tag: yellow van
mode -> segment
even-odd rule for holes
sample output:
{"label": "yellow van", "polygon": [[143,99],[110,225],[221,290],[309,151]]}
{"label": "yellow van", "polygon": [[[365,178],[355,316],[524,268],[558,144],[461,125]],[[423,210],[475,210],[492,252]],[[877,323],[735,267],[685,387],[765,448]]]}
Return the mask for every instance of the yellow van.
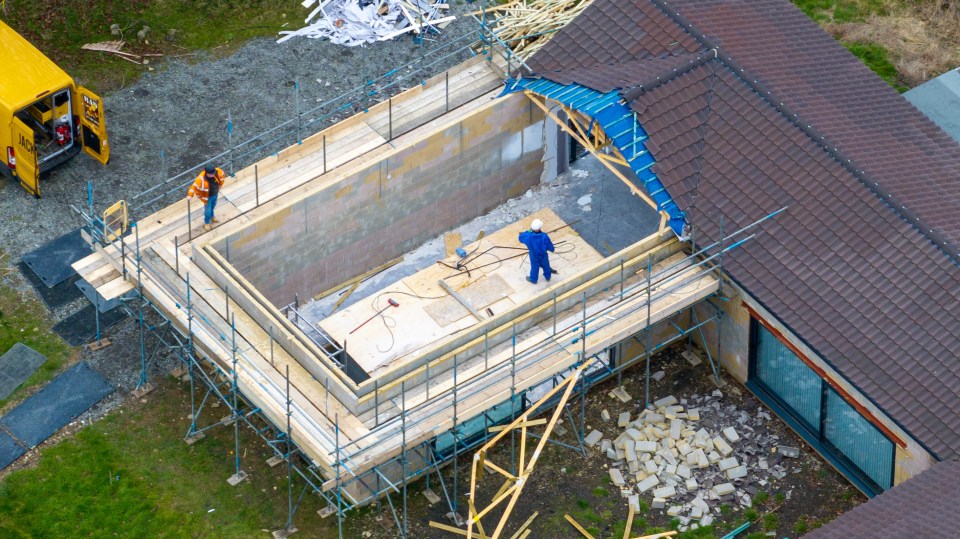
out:
{"label": "yellow van", "polygon": [[40,176],[83,150],[105,165],[109,160],[109,149],[102,100],[87,89],[76,85],[73,79],[53,62],[5,23],[0,20],[0,148],[5,166],[0,165],[0,172],[18,180],[25,189],[36,197],[40,197]]}

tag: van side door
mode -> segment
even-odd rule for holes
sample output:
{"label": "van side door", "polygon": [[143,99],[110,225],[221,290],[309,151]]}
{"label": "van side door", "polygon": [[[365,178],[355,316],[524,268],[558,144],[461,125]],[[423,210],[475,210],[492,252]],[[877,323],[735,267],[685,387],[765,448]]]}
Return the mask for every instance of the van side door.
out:
{"label": "van side door", "polygon": [[29,192],[39,198],[40,194],[39,179],[39,170],[36,152],[34,134],[33,130],[18,118],[14,117],[12,125],[12,140],[15,164],[12,170],[22,186]]}
{"label": "van side door", "polygon": [[80,119],[81,140],[84,151],[105,165],[109,162],[110,154],[105,123],[105,114],[102,99],[84,87],[78,85],[77,92],[79,99],[75,100],[74,112]]}

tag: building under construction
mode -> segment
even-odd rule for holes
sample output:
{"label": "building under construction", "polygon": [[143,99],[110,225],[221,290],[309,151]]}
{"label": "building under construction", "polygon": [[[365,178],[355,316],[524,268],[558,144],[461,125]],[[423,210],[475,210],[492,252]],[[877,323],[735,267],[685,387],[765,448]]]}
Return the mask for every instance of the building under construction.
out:
{"label": "building under construction", "polygon": [[[864,492],[873,496],[954,455],[960,433],[957,374],[944,363],[955,360],[960,294],[956,226],[922,191],[960,201],[948,168],[960,161],[960,148],[785,0],[750,2],[595,1],[530,56],[517,56],[489,25],[481,24],[477,57],[235,173],[225,190],[217,228],[202,232],[202,207],[185,199],[139,221],[122,240],[97,235],[96,252],[73,266],[105,299],[121,298],[142,320],[145,309],[162,315],[158,339],[179,352],[191,381],[204,386],[188,441],[214,425],[247,423],[258,431],[338,518],[439,469],[487,440],[492,425],[508,423],[572,372],[584,368],[576,393],[634,366],[649,375],[651,353],[671,342],[693,337],[703,345],[714,373],[721,365],[742,381]],[[545,206],[456,243],[442,260],[405,266],[404,274],[374,290],[358,292],[362,282],[395,265],[412,250],[550,182],[569,168],[572,147],[587,150],[640,213],[656,216],[651,230],[625,228],[615,249],[590,237],[559,207]],[[516,236],[537,216],[557,244],[557,277],[531,286]],[[223,399],[233,412],[222,420],[198,421],[206,401]],[[753,37],[759,27],[782,37],[775,43]],[[456,513],[456,486],[442,485]],[[244,478],[239,456],[234,480]],[[399,524],[404,520],[387,496]]]}

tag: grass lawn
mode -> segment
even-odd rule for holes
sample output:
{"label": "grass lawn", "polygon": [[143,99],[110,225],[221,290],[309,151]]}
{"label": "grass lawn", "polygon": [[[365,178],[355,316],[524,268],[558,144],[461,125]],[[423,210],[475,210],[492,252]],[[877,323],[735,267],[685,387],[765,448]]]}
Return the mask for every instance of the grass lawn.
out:
{"label": "grass lawn", "polygon": [[[71,349],[63,340],[49,330],[52,324],[45,306],[37,299],[24,297],[11,288],[0,286],[0,356],[20,341],[46,356],[48,360],[15,391],[5,399],[0,400],[0,411],[5,411],[30,388],[44,383],[51,379],[71,357]],[[0,252],[0,263],[7,259]],[[0,272],[4,271],[4,267],[0,267]]]}
{"label": "grass lawn", "polygon": [[960,63],[960,3],[935,0],[791,0],[795,5],[837,39],[851,52],[885,81],[901,93],[943,73]]}
{"label": "grass lawn", "polygon": [[[86,43],[124,39],[127,43],[125,51],[137,53],[156,53],[168,56],[190,56],[198,50],[225,54],[252,37],[275,36],[284,23],[295,28],[302,21],[301,7],[288,0],[6,0],[4,9],[0,10],[0,17],[29,40],[81,83],[100,93],[114,90],[130,83],[152,66],[137,65],[108,54],[80,50],[81,46]],[[151,28],[143,41],[136,34],[145,26]],[[112,24],[119,25],[123,35],[111,35]]]}
{"label": "grass lawn", "polygon": [[[233,427],[218,427],[209,432],[207,437],[191,446],[182,441],[189,423],[189,386],[167,379],[146,397],[147,402],[134,401],[69,438],[43,450],[38,466],[12,473],[0,483],[0,537],[196,537],[243,538],[263,535],[284,526],[287,516],[286,466],[268,467],[264,462],[270,451],[247,427],[240,426],[242,465],[251,478],[234,488],[225,481],[234,472]],[[314,495],[306,496],[294,521],[302,530],[296,537],[336,537],[336,519],[321,520],[316,512],[322,505]],[[225,406],[207,411],[219,416],[227,413]],[[299,487],[295,484],[294,496],[300,495]]]}

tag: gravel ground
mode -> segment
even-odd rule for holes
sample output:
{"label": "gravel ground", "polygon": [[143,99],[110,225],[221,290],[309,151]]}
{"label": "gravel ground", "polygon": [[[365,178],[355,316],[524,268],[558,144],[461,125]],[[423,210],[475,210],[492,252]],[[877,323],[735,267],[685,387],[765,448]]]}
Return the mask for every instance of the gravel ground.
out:
{"label": "gravel ground", "polygon": [[[233,141],[239,144],[297,115],[296,83],[299,79],[299,111],[304,112],[360,86],[377,92],[363,101],[353,97],[315,114],[320,116],[348,101],[357,103],[303,130],[302,137],[455,65],[470,55],[465,51],[444,59],[440,58],[469,43],[476,26],[471,18],[462,16],[439,35],[429,36],[421,47],[408,36],[360,48],[348,48],[317,40],[295,39],[278,46],[272,39],[255,39],[227,57],[197,56],[192,63],[173,59],[157,65],[136,82],[104,97],[112,158],[107,167],[82,154],[41,179],[42,199],[34,199],[14,182],[0,180],[0,250],[10,255],[6,263],[12,267],[24,254],[82,224],[71,206],[86,207],[86,181],[94,181],[96,209],[98,213],[120,198],[132,205],[131,220],[143,217],[184,195],[189,176],[156,190],[157,194],[174,186],[174,193],[148,207],[138,207],[135,196],[229,148],[227,118],[233,119]],[[77,420],[83,421],[102,416],[128,395],[140,378],[140,354],[137,325],[129,318],[106,332],[114,344],[97,353],[85,349],[79,354],[119,389],[115,394]],[[17,271],[0,278],[0,285],[13,287],[26,297],[36,297],[30,285]],[[234,163],[238,169],[296,140],[288,138]],[[83,298],[56,310],[52,315],[57,322],[87,304]],[[168,357],[158,363],[154,374],[168,371],[176,361]],[[453,14],[462,15],[475,6],[463,3],[450,5]],[[373,84],[364,83],[396,68],[396,74]]]}

